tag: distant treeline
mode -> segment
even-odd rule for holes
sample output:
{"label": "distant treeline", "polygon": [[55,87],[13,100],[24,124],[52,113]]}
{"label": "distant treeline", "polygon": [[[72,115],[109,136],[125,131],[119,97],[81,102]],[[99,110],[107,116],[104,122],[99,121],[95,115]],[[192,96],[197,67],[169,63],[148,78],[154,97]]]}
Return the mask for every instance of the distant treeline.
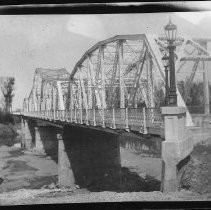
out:
{"label": "distant treeline", "polygon": [[[192,84],[190,85],[188,85],[187,79],[186,81],[179,81],[177,84],[177,86],[182,97],[187,106],[189,111],[192,113],[198,113],[203,114],[205,110],[204,107],[205,103],[204,92],[204,83],[202,82],[192,82]],[[155,102],[155,106],[156,106],[160,107],[165,105],[165,94],[162,89],[165,89],[165,84],[166,83],[162,82],[161,83],[154,87]],[[211,111],[211,85],[209,85],[209,93],[210,109]]]}
{"label": "distant treeline", "polygon": [[[205,98],[204,95],[204,83],[202,82],[193,82],[189,88],[188,89],[187,82],[185,81],[179,81],[177,85],[180,92],[186,104],[189,108],[189,111],[193,113],[204,113]],[[209,85],[209,100],[211,104],[211,85]],[[210,109],[211,111],[211,107],[210,105]]]}

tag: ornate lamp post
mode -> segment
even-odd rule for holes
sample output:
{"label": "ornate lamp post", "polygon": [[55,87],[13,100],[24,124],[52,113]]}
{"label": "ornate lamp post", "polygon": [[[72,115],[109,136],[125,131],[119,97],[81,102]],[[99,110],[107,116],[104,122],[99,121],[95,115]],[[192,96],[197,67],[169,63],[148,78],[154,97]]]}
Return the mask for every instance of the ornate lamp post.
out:
{"label": "ornate lamp post", "polygon": [[165,53],[163,57],[162,56],[162,61],[164,65],[165,69],[165,89],[166,93],[165,100],[165,105],[168,105],[169,103],[169,77],[168,73],[169,69],[168,71],[169,62],[169,58],[166,53]]}
{"label": "ornate lamp post", "polygon": [[175,39],[176,41],[177,26],[173,24],[172,23],[170,19],[169,22],[165,27],[165,32],[168,43],[169,55],[169,59],[170,77],[170,81],[169,98],[169,105],[174,106],[178,105],[177,104],[176,84],[175,69],[174,55],[174,51],[176,48],[175,44],[174,46]]}

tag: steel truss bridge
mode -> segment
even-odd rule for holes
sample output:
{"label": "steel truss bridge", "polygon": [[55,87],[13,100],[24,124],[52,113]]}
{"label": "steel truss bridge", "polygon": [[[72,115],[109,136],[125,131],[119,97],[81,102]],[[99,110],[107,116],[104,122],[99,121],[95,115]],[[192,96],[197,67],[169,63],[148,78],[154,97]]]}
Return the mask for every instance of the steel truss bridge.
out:
{"label": "steel truss bridge", "polygon": [[[149,128],[155,127],[159,128],[163,126],[163,121],[160,110],[161,96],[165,95],[165,82],[164,67],[162,62],[162,58],[165,52],[168,52],[166,41],[162,38],[143,34],[135,35],[120,35],[107,39],[96,44],[87,51],[76,64],[70,75],[66,69],[44,69],[40,68],[36,69],[32,88],[28,98],[24,98],[22,115],[54,121],[66,121],[72,123],[77,123],[98,126],[124,129],[138,131],[142,133],[147,133]],[[211,60],[210,54],[205,47],[209,39],[193,39],[185,36],[183,39],[177,41],[177,46],[175,54],[176,63],[177,79],[183,77],[180,73],[188,69],[189,73],[189,89],[198,69],[203,69],[205,82],[207,85],[206,71],[207,73],[206,63]],[[178,106],[186,106],[180,93],[177,89]],[[187,126],[192,125],[192,118],[187,110]]]}

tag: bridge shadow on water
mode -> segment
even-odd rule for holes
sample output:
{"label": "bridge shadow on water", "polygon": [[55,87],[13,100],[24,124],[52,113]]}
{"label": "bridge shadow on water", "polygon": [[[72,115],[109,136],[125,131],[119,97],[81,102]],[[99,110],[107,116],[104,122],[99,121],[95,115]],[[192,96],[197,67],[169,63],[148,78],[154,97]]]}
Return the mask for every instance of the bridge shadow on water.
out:
{"label": "bridge shadow on water", "polygon": [[99,191],[107,191],[126,192],[137,192],[141,191],[146,192],[155,191],[159,191],[160,189],[160,181],[152,177],[147,175],[145,178],[140,177],[137,173],[133,172],[131,172],[128,168],[124,167],[121,167],[121,170],[119,180],[115,180],[111,178],[109,180],[109,177],[105,177],[105,179],[100,179],[95,182],[96,183],[90,183],[87,187],[85,184],[84,188],[85,187],[90,191],[98,192]]}
{"label": "bridge shadow on water", "polygon": [[[126,143],[126,138],[119,138],[119,134],[110,133],[97,130],[85,129],[77,128],[77,126],[73,127],[68,126],[64,131],[63,135],[65,148],[68,156],[75,179],[75,183],[82,188],[86,188],[90,191],[98,192],[99,191],[133,192],[142,191],[148,192],[149,191],[160,191],[160,181],[146,174],[145,177],[141,177],[138,173],[129,169],[130,167],[125,166],[121,163],[124,155],[121,151],[121,147],[125,147]],[[137,151],[137,145],[132,141],[130,148],[134,145],[136,145],[136,153]],[[140,157],[140,151],[137,155],[139,159],[145,157]],[[134,162],[129,157],[128,162]],[[155,148],[153,145],[153,152]]]}
{"label": "bridge shadow on water", "polygon": [[[45,152],[45,153],[48,157],[49,155],[51,159],[57,163],[58,163],[58,146],[57,133],[62,132],[57,129],[49,126],[44,126],[46,127],[38,127],[38,131],[40,136],[41,146]],[[32,147],[35,147],[35,140],[34,142],[32,138]]]}

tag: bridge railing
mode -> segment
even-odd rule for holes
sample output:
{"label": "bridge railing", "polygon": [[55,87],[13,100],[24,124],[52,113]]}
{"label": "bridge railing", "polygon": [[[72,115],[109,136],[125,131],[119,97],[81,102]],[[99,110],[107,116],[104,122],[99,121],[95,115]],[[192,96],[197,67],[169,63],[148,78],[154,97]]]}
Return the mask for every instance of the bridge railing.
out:
{"label": "bridge railing", "polygon": [[22,115],[37,118],[53,121],[62,121],[81,124],[91,125],[95,126],[108,127],[115,129],[124,129],[128,131],[131,130],[139,131],[141,133],[147,133],[147,127],[159,127],[163,125],[163,120],[160,108],[119,108],[115,109],[81,109],[59,110],[45,110],[41,111],[23,112]]}

